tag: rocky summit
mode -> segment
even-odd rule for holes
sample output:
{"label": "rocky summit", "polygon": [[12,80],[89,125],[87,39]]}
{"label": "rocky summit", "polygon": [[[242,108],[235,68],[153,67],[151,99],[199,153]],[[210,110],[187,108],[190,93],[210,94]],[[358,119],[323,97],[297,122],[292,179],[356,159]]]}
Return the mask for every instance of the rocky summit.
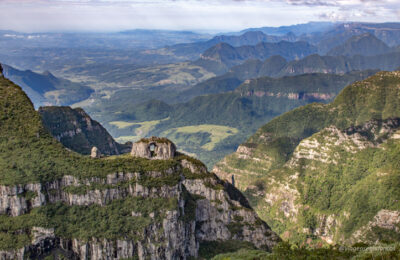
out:
{"label": "rocky summit", "polygon": [[[281,240],[254,212],[244,196],[232,185],[209,172],[201,162],[182,154],[175,152],[174,156],[158,160],[123,155],[95,158],[78,154],[66,148],[53,137],[43,125],[39,113],[35,111],[29,99],[21,89],[10,81],[2,77],[0,84],[0,259],[44,258],[48,256],[71,259],[185,259],[201,257],[204,252],[229,248],[236,250],[242,247],[270,250]],[[153,144],[160,146],[158,138]]]}

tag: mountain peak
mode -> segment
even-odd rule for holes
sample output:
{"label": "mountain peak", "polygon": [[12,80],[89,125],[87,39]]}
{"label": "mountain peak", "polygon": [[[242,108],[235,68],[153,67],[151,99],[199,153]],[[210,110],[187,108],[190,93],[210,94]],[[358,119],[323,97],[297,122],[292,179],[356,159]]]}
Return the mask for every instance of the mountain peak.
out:
{"label": "mountain peak", "polygon": [[350,38],[343,44],[334,48],[328,52],[328,55],[333,56],[341,56],[339,55],[348,56],[360,55],[371,56],[390,52],[391,48],[382,41],[375,36],[370,33],[363,33],[365,34],[355,35]]}

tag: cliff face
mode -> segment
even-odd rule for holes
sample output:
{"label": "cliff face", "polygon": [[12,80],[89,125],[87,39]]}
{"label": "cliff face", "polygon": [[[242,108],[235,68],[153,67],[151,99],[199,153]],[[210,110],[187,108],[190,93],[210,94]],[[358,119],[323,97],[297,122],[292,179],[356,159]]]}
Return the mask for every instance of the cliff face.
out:
{"label": "cliff face", "polygon": [[[86,239],[62,237],[59,230],[66,227],[56,227],[49,225],[45,227],[31,226],[27,232],[31,238],[30,244],[15,250],[4,250],[0,252],[0,257],[8,259],[21,259],[25,256],[35,254],[42,255],[60,249],[76,258],[85,259],[129,258],[136,255],[141,259],[149,258],[154,259],[185,259],[189,256],[197,257],[200,244],[204,241],[223,241],[236,240],[250,242],[259,248],[270,249],[279,241],[279,237],[262,221],[255,214],[239,191],[227,183],[221,181],[210,173],[189,170],[189,168],[196,169],[196,166],[183,159],[182,164],[165,172],[129,173],[117,173],[108,175],[104,178],[78,179],[72,176],[66,176],[53,182],[8,186],[0,186],[1,194],[1,214],[10,216],[8,218],[34,215],[32,212],[34,208],[49,207],[53,204],[61,203],[68,206],[78,206],[82,208],[93,205],[107,207],[128,198],[135,198],[145,201],[158,199],[170,203],[169,208],[154,211],[149,213],[140,208],[131,211],[130,216],[126,216],[127,221],[137,221],[142,218],[150,218],[150,223],[142,231],[143,236],[135,239],[129,238],[109,239],[102,237],[93,237]],[[166,178],[177,178],[176,183],[154,187],[144,185],[149,177],[154,180]],[[57,218],[54,214],[48,218]]]}
{"label": "cliff face", "polygon": [[69,107],[40,107],[38,110],[42,118],[43,123],[53,136],[65,146],[70,149],[83,154],[89,154],[93,146],[97,147],[102,155],[115,155],[130,152],[130,145],[126,145],[117,143],[102,125],[96,121],[92,120],[88,114],[83,109],[79,108],[73,109]]}
{"label": "cliff face", "polygon": [[207,250],[207,246],[235,242],[238,248],[243,244],[269,250],[281,239],[254,212],[243,195],[231,185],[208,172],[202,163],[184,155],[179,155],[169,160],[151,160],[124,155],[101,158],[92,158],[71,152],[63,147],[47,133],[27,96],[16,86],[4,78],[0,78],[0,106],[1,110],[0,137],[0,167],[2,177],[0,181],[0,259],[11,259],[41,258],[50,255],[72,259],[119,259],[123,258],[144,259],[186,259],[199,256],[199,249]]}
{"label": "cliff face", "polygon": [[400,72],[382,72],[365,80],[346,87],[331,104],[313,104],[296,109],[273,120],[258,130],[256,134],[238,148],[236,152],[226,157],[214,167],[214,172],[222,179],[231,181],[233,176],[236,186],[246,194],[251,204],[262,219],[267,221],[283,238],[298,242],[314,237],[314,242],[324,241],[333,244],[338,243],[351,245],[356,242],[373,243],[380,241],[396,241],[399,234],[397,227],[399,207],[398,202],[399,196],[398,179],[400,175],[398,163],[399,159],[400,103]]}

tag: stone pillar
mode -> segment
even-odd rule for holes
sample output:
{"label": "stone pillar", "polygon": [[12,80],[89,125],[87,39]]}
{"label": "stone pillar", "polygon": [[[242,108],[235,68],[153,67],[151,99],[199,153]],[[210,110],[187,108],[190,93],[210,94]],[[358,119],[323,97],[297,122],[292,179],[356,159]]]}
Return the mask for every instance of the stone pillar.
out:
{"label": "stone pillar", "polygon": [[93,147],[91,151],[91,158],[100,158],[101,156],[101,154],[97,147]]}

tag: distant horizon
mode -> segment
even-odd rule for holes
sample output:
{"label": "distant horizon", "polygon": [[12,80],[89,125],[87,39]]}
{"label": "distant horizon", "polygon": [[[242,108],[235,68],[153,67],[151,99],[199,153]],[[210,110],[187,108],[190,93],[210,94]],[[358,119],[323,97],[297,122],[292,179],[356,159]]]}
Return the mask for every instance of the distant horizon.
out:
{"label": "distant horizon", "polygon": [[181,30],[177,29],[173,29],[151,28],[150,29],[144,28],[135,28],[120,30],[99,31],[91,30],[65,30],[43,31],[21,31],[9,29],[0,29],[0,32],[12,32],[24,34],[53,34],[62,33],[69,34],[67,33],[76,34],[91,34],[89,33],[98,34],[102,34],[122,33],[134,31],[145,31],[152,32],[150,31],[169,32],[183,32],[201,34],[206,34],[215,35],[227,33],[238,33],[243,32],[247,30],[253,30],[267,28],[275,28],[288,27],[302,25],[306,25],[312,23],[329,23],[333,25],[338,24],[336,25],[348,23],[379,24],[400,24],[400,21],[371,22],[351,21],[338,21],[334,22],[324,21],[308,21],[308,22],[293,24],[284,25],[272,26],[267,25],[258,27],[249,27],[239,28],[236,30],[224,30],[226,31],[218,30],[200,30],[192,29],[194,30],[186,29]]}
{"label": "distant horizon", "polygon": [[2,12],[0,19],[0,30],[9,30],[29,33],[52,32],[117,32],[136,29],[186,31],[211,33],[239,31],[247,28],[270,27],[275,27],[306,23],[310,21],[321,22],[349,22],[353,21],[377,23],[390,22],[400,22],[400,2],[396,0],[255,0],[155,0],[148,1],[137,0],[0,0],[0,8]]}

